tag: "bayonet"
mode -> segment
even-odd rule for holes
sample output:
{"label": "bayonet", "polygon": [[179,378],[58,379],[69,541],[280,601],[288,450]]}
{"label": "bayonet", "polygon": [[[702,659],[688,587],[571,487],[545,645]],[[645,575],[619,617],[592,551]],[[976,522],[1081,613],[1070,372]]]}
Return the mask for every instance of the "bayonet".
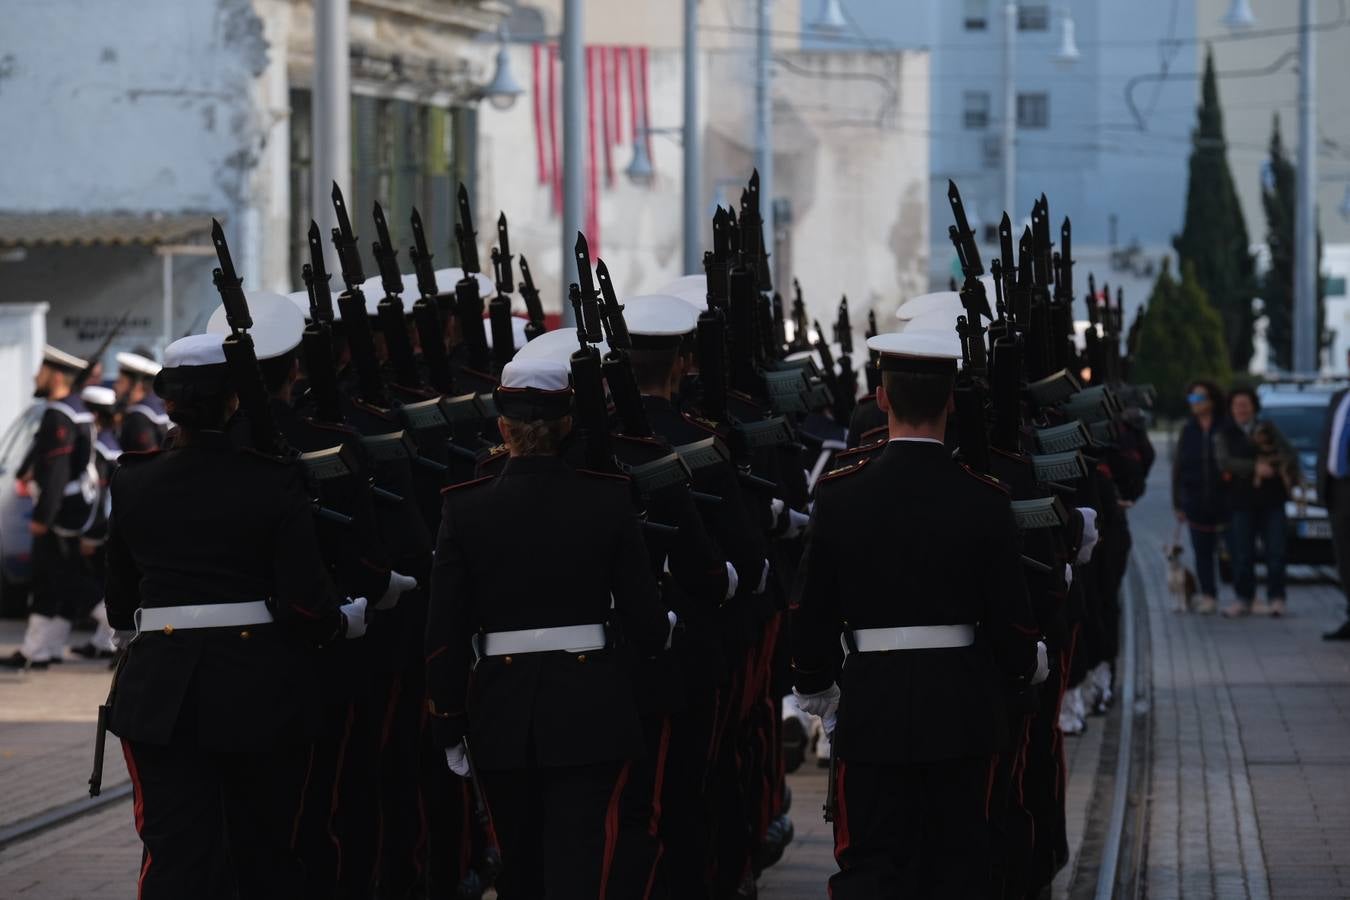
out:
{"label": "bayonet", "polygon": [[597,295],[592,274],[588,243],[583,233],[578,232],[574,250],[578,279],[580,314],[578,325],[579,331],[590,344],[598,343],[604,338],[597,300]]}
{"label": "bayonet", "polygon": [[948,197],[956,224],[949,227],[949,236],[957,252],[963,273],[967,279],[980,276],[984,272],[974,232],[971,230],[961,196],[955,182],[949,179]]}
{"label": "bayonet", "polygon": [[332,324],[334,315],[331,290],[329,286],[331,277],[327,271],[324,262],[321,231],[316,221],[311,220],[307,238],[309,250],[310,262],[302,268],[302,275],[309,297],[311,320],[325,324]]}
{"label": "bayonet", "polygon": [[600,315],[608,344],[612,350],[629,350],[632,346],[631,338],[623,314],[624,306],[619,303],[606,265],[602,259],[596,261],[596,278],[599,282],[602,301],[600,308]]}
{"label": "bayonet", "polygon": [[457,196],[458,218],[455,228],[455,233],[459,251],[461,266],[465,273],[476,273],[480,272],[476,241],[476,233],[473,227],[473,221],[467,188],[462,182],[458,188]]}
{"label": "bayonet", "polygon": [[411,227],[415,244],[409,249],[409,257],[413,264],[417,279],[420,297],[434,298],[439,292],[432,263],[433,255],[429,252],[422,219],[418,210],[414,207],[411,214]]}
{"label": "bayonet", "polygon": [[515,289],[509,238],[508,223],[503,211],[499,216],[497,223],[498,246],[492,250],[492,259],[494,266],[494,274],[499,294],[511,294]]}
{"label": "bayonet", "polygon": [[350,290],[359,289],[365,280],[357,242],[357,237],[353,231],[344,198],[341,190],[335,181],[332,188],[331,197],[338,224],[332,231],[332,240],[338,253],[341,272],[345,286]]}
{"label": "bayonet", "polygon": [[520,293],[525,303],[529,322],[527,326],[527,338],[531,340],[544,332],[545,328],[545,318],[539,292],[534,284],[526,257],[522,254],[519,261],[521,277]]}

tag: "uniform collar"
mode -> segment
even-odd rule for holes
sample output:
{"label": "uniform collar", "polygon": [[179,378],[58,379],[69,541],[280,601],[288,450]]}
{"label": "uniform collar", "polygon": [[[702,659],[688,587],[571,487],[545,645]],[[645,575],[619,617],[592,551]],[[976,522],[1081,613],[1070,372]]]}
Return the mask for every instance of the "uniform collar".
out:
{"label": "uniform collar", "polygon": [[561,457],[556,455],[536,455],[532,456],[514,457],[507,460],[502,471],[502,476],[549,473],[570,470],[571,466]]}

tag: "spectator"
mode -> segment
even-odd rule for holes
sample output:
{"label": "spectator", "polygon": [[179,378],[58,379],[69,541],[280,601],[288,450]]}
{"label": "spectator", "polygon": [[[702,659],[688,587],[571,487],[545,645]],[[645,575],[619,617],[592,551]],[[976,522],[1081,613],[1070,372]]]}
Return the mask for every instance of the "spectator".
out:
{"label": "spectator", "polygon": [[[1343,390],[1332,396],[1329,406],[1326,427],[1319,445],[1319,455],[1316,473],[1318,498],[1328,511],[1332,532],[1332,539],[1343,591],[1350,588],[1350,391]],[[1325,640],[1350,640],[1350,615],[1348,620],[1338,628],[1323,635]]]}
{"label": "spectator", "polygon": [[1217,607],[1216,556],[1218,536],[1227,525],[1227,510],[1220,470],[1215,451],[1216,439],[1227,426],[1220,412],[1223,408],[1223,396],[1216,384],[1198,379],[1188,386],[1186,398],[1192,412],[1180,431],[1173,462],[1172,499],[1177,522],[1188,524],[1201,594],[1195,610],[1203,614],[1213,614]]}
{"label": "spectator", "polygon": [[[1228,505],[1231,512],[1228,535],[1236,599],[1222,610],[1226,617],[1240,617],[1248,614],[1282,616],[1285,612],[1285,551],[1286,527],[1285,504],[1301,476],[1297,455],[1290,444],[1272,423],[1259,420],[1260,403],[1254,391],[1243,386],[1230,393],[1228,407],[1231,423],[1214,446],[1228,491]],[[1258,538],[1264,548],[1267,571],[1266,602],[1256,600],[1255,561]]]}

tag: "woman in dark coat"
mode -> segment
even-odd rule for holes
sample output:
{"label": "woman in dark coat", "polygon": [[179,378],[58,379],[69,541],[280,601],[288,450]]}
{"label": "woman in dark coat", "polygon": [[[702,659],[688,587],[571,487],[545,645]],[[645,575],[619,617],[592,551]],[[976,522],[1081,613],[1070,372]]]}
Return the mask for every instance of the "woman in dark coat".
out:
{"label": "woman in dark coat", "polygon": [[1217,609],[1216,553],[1219,537],[1228,524],[1229,511],[1216,444],[1231,426],[1222,415],[1224,404],[1222,392],[1212,381],[1196,380],[1187,387],[1187,399],[1191,412],[1179,435],[1173,460],[1172,501],[1177,520],[1189,527],[1200,591],[1196,612],[1211,614]]}

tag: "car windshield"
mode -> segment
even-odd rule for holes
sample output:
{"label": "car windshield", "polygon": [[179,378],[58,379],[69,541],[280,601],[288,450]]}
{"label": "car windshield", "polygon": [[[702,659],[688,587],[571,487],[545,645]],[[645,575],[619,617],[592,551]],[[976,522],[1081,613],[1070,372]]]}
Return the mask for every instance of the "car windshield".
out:
{"label": "car windshield", "polygon": [[1296,450],[1302,453],[1319,451],[1318,444],[1328,413],[1328,405],[1321,403],[1314,405],[1267,406],[1262,408],[1261,418],[1274,424],[1289,441]]}
{"label": "car windshield", "polygon": [[15,473],[23,461],[31,445],[45,408],[42,403],[35,403],[24,411],[0,439],[0,473]]}

